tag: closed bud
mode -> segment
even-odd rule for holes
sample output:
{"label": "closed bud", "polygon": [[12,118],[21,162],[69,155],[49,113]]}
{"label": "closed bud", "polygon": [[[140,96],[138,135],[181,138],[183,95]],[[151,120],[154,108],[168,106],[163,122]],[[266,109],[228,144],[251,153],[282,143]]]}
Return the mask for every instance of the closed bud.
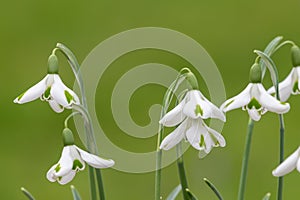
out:
{"label": "closed bud", "polygon": [[293,47],[292,45],[291,51],[291,55],[293,67],[297,67],[300,66],[300,48],[298,46],[294,45]]}
{"label": "closed bud", "polygon": [[63,140],[64,146],[73,145],[74,145],[74,139],[72,131],[68,128],[65,128],[63,131],[62,136],[63,134]]}
{"label": "closed bud", "polygon": [[58,59],[56,55],[52,54],[51,54],[48,59],[48,74],[58,74]]}
{"label": "closed bud", "polygon": [[253,64],[250,70],[250,82],[255,83],[261,83],[261,82],[262,73],[260,65],[258,63],[254,63],[256,64]]}

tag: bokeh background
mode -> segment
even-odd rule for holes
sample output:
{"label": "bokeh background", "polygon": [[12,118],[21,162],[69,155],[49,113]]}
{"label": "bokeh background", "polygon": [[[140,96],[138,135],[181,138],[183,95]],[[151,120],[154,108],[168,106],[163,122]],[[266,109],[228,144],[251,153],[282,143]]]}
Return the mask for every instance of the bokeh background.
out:
{"label": "bokeh background", "polygon": [[[235,0],[221,1],[139,1],[135,0],[121,1],[39,1],[35,0],[19,1],[13,0],[3,2],[0,9],[0,24],[1,82],[0,87],[1,95],[0,102],[1,124],[0,129],[2,137],[0,141],[1,162],[0,171],[0,199],[27,199],[20,191],[20,187],[25,186],[38,199],[72,199],[69,185],[63,186],[48,182],[45,177],[48,168],[58,160],[62,149],[61,133],[64,119],[71,111],[60,114],[54,113],[45,102],[37,101],[23,105],[13,105],[13,99],[44,76],[46,72],[47,58],[57,42],[62,42],[72,49],[80,62],[84,60],[85,56],[100,42],[113,35],[129,29],[148,26],[163,27],[182,32],[199,42],[211,55],[222,74],[228,98],[238,93],[248,84],[248,71],[255,58],[254,49],[263,49],[271,39],[279,34],[300,44],[300,35],[299,20],[300,0],[272,1],[239,1]],[[219,188],[225,199],[236,199],[240,170],[248,118],[247,114],[239,109],[227,114],[227,121],[222,132],[228,142],[226,148],[217,148],[205,159],[199,161],[196,151],[191,148],[185,154],[186,169],[191,189],[200,199],[217,199],[203,182],[204,177],[208,178]],[[150,138],[145,140],[132,138],[122,132],[116,125],[111,114],[109,100],[113,86],[118,77],[136,65],[151,62],[163,63],[177,69],[185,65],[189,66],[186,61],[175,55],[155,50],[145,50],[131,53],[120,58],[107,71],[100,82],[97,92],[97,109],[101,123],[108,137],[122,148],[138,152],[153,150],[156,144],[156,138]],[[278,161],[278,118],[275,114],[267,113],[260,122],[255,124],[249,169],[246,196],[249,200],[260,199],[268,192],[272,193],[272,200],[276,197],[277,180],[270,174]],[[141,199],[150,200],[154,198],[154,173],[140,174],[130,174],[110,169],[103,171],[107,199]],[[149,122],[147,113],[150,105],[161,101],[166,88],[155,85],[146,85],[138,90],[132,98],[131,113],[138,124],[145,125]],[[296,149],[300,143],[299,123],[300,97],[293,96],[289,101],[293,109],[285,115],[286,127],[286,156]],[[284,195],[285,199],[297,199],[300,193],[299,188],[300,176],[296,171],[285,177]],[[163,181],[162,188],[164,197],[179,183],[176,165],[173,164],[163,170]],[[278,67],[281,81],[289,72],[291,68],[289,47],[285,47],[273,57]],[[89,199],[88,174],[86,170],[78,174],[72,183],[80,192],[83,199]],[[66,62],[61,62],[60,74],[67,85],[73,86],[74,78]],[[205,84],[199,75],[200,83],[203,87],[203,92],[208,95]],[[267,75],[265,84],[268,88],[271,84]]]}

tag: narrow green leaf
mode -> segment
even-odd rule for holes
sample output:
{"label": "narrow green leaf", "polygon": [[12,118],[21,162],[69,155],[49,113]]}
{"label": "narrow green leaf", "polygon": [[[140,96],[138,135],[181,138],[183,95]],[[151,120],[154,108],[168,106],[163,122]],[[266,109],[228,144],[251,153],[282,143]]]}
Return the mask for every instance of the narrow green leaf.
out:
{"label": "narrow green leaf", "polygon": [[29,200],[35,200],[35,199],[30,192],[23,187],[22,186],[21,190],[24,194]]}
{"label": "narrow green leaf", "polygon": [[205,183],[206,183],[215,194],[218,198],[219,200],[223,200],[223,199],[220,193],[214,185],[214,184],[211,183],[208,179],[204,178]]}
{"label": "narrow green leaf", "polygon": [[269,71],[271,76],[272,82],[275,88],[277,98],[279,97],[278,88],[278,73],[277,68],[275,64],[271,58],[263,52],[262,52],[258,50],[254,50],[254,51],[257,55],[261,57],[261,59],[265,64]]}
{"label": "narrow green leaf", "polygon": [[64,45],[60,43],[57,43],[56,47],[60,49],[67,58],[69,62],[72,66],[73,67],[77,70],[75,71],[79,70],[80,65],[79,65],[77,60],[75,56],[71,50]]}
{"label": "narrow green leaf", "polygon": [[73,185],[70,186],[73,196],[73,200],[81,200],[80,194],[79,193]]}
{"label": "narrow green leaf", "polygon": [[[265,54],[269,56],[271,56],[274,50],[281,41],[283,38],[282,36],[278,36],[274,38],[267,46],[264,51]],[[262,78],[263,80],[266,70],[266,66],[264,62],[262,61],[261,60],[259,64],[261,65],[262,69]]]}
{"label": "narrow green leaf", "polygon": [[271,193],[267,193],[263,198],[262,200],[269,200],[271,195]]}
{"label": "narrow green leaf", "polygon": [[167,200],[175,200],[179,193],[180,193],[181,189],[181,185],[179,184],[178,186],[174,188],[172,192],[170,193],[166,199]]}
{"label": "narrow green leaf", "polygon": [[186,189],[186,191],[190,199],[191,200],[198,200],[196,196],[188,189]]}

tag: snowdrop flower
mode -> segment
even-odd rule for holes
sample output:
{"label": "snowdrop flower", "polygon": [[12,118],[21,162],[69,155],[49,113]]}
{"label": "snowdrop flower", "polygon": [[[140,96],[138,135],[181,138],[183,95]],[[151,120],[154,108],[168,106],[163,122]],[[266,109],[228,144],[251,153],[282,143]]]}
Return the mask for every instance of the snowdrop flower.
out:
{"label": "snowdrop flower", "polygon": [[73,104],[80,104],[79,98],[72,90],[65,86],[58,74],[58,61],[56,55],[50,55],[48,62],[49,66],[48,67],[48,73],[45,78],[35,85],[30,88],[22,94],[17,97],[14,101],[14,103],[23,104],[40,98],[41,100],[49,102],[50,105],[53,110],[58,113],[63,112],[64,108],[71,109]]}
{"label": "snowdrop flower", "polygon": [[165,137],[160,146],[160,149],[169,150],[185,138],[194,148],[200,151],[199,156],[201,159],[211,151],[213,147],[217,147],[219,146],[224,147],[226,144],[224,137],[221,134],[207,126],[201,118],[195,119],[188,117],[183,120],[179,126],[172,132],[169,135]]}
{"label": "snowdrop flower", "polygon": [[285,175],[289,173],[295,169],[297,169],[300,173],[300,147],[298,147],[298,149],[286,159],[272,172],[273,176],[280,177]]}
{"label": "snowdrop flower", "polygon": [[[294,66],[289,74],[283,81],[279,83],[279,92],[281,101],[287,101],[291,94],[296,95],[296,94],[300,94],[300,51],[299,47],[295,46],[293,46],[291,52],[292,50],[292,60],[293,66]],[[275,88],[273,85],[268,91],[268,93],[273,94],[275,93]]]}
{"label": "snowdrop flower", "polygon": [[243,110],[247,110],[250,117],[255,121],[260,121],[261,115],[268,111],[276,113],[281,114],[288,112],[291,106],[287,103],[283,103],[279,101],[274,97],[268,94],[261,82],[261,70],[259,64],[255,64],[251,67],[250,74],[250,82],[247,86],[241,93],[236,96],[229,99],[222,104],[220,108],[225,112],[235,109],[239,108],[243,108]]}
{"label": "snowdrop flower", "polygon": [[77,147],[74,143],[74,139],[72,133],[70,129],[66,128],[63,132],[64,140],[64,146],[61,157],[57,164],[52,166],[47,173],[47,179],[52,182],[58,181],[57,182],[63,185],[69,183],[75,176],[78,171],[82,171],[85,167],[85,163],[95,168],[106,168],[110,167],[114,165],[114,161],[109,159],[109,160],[104,159],[97,156],[89,153]]}
{"label": "snowdrop flower", "polygon": [[170,111],[161,119],[159,123],[167,127],[179,126],[162,141],[160,148],[165,150],[169,150],[185,138],[195,149],[200,150],[201,157],[203,157],[211,151],[212,147],[221,146],[225,146],[225,140],[221,134],[207,126],[202,119],[212,118],[216,118],[225,121],[225,116],[223,112],[217,107],[204,97],[204,96],[198,89],[198,84],[196,79],[194,75],[191,73],[186,75],[187,80],[189,81],[193,88],[192,90],[188,91],[180,103],[174,108]]}

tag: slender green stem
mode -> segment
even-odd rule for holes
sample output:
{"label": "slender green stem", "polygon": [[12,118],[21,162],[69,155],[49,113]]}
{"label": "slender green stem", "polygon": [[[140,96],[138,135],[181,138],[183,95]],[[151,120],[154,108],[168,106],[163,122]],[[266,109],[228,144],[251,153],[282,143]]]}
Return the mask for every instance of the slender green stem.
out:
{"label": "slender green stem", "polygon": [[246,183],[248,167],[248,164],[250,152],[251,142],[253,130],[254,124],[253,120],[249,119],[247,134],[246,139],[244,153],[242,164],[242,168],[241,173],[239,187],[238,196],[238,200],[244,200],[244,196]]}
{"label": "slender green stem", "polygon": [[[82,76],[80,72],[80,66],[75,56],[72,51],[62,44],[58,43],[55,48],[54,53],[58,48],[60,50],[67,59],[74,74],[74,75],[79,87],[81,95],[82,106],[77,106],[78,111],[79,111],[84,115],[85,121],[84,119],[84,124],[87,140],[87,147],[90,152],[97,155],[98,151],[95,138],[92,122],[88,111],[88,107],[86,99],[85,91]],[[105,200],[104,189],[101,173],[100,169],[97,169],[96,174],[97,179],[99,196],[100,196],[100,200]],[[94,194],[96,190],[95,177],[95,170],[89,170],[89,175],[91,187],[91,194],[92,200],[96,200],[98,198]]]}
{"label": "slender green stem", "polygon": [[[280,129],[280,148],[279,163],[282,163],[284,159],[284,131],[285,133],[284,124],[284,119],[282,114],[279,115]],[[277,200],[282,200],[283,192],[283,177],[279,177],[278,180],[278,185]]]}
{"label": "slender green stem", "polygon": [[78,112],[74,112],[72,113],[65,119],[64,124],[65,128],[69,127],[68,126],[68,121],[74,116],[81,113]]}
{"label": "slender green stem", "polygon": [[[164,132],[164,128],[160,123],[159,126],[158,134],[157,138],[156,157],[156,164],[155,183],[155,200],[161,200],[161,177],[162,159],[162,150],[160,149],[160,145],[162,141]],[[181,73],[187,69],[184,68],[179,74],[175,81],[171,84],[164,96],[162,108],[160,118],[162,118],[166,113],[173,97],[175,92],[179,85],[180,84],[181,84],[185,77]]]}
{"label": "slender green stem", "polygon": [[219,200],[223,200],[223,199],[220,193],[216,187],[215,187],[213,183],[212,183],[206,178],[204,178],[205,183],[206,183],[215,194],[218,198]]}
{"label": "slender green stem", "polygon": [[90,187],[91,185],[90,191],[91,199],[93,200],[97,200],[97,193],[96,188],[95,175],[94,168],[90,166],[88,166],[89,172],[89,177]]}
{"label": "slender green stem", "polygon": [[274,49],[273,50],[270,54],[271,56],[273,54],[278,50],[284,46],[288,44],[292,45],[296,45],[295,44],[293,41],[287,40],[285,41],[280,44]]}
{"label": "slender green stem", "polygon": [[182,151],[181,143],[180,142],[177,146],[176,144],[177,153],[177,157],[178,157],[177,161],[178,171],[180,179],[180,181],[182,189],[183,196],[184,200],[188,200],[190,199],[188,193],[186,192],[188,188],[188,184],[185,171],[184,164],[183,156]]}

